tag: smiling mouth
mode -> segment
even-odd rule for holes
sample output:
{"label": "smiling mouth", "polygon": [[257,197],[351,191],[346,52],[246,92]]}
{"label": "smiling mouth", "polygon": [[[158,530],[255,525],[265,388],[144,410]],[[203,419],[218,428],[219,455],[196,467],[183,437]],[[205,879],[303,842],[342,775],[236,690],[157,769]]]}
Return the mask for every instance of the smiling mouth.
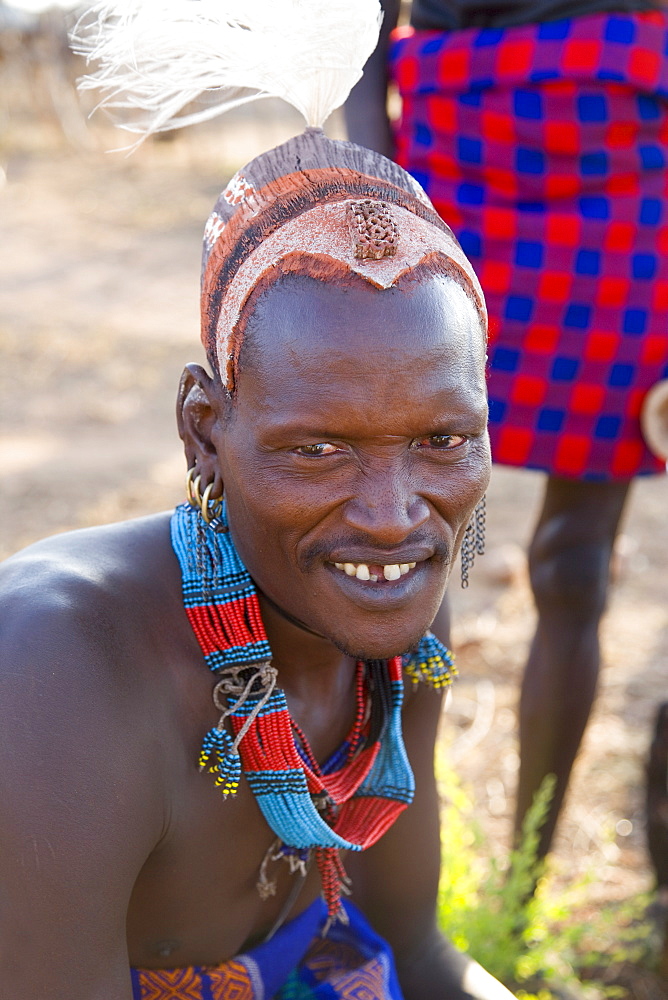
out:
{"label": "smiling mouth", "polygon": [[401,564],[390,564],[340,563],[332,563],[335,569],[361,581],[376,583],[383,581],[394,582],[404,577],[417,566],[415,561]]}

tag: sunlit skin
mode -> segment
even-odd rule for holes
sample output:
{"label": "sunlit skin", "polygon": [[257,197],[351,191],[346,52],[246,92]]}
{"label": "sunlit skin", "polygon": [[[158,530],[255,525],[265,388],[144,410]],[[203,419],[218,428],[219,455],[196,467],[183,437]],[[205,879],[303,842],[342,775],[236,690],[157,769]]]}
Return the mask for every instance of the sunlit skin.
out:
{"label": "sunlit skin", "polygon": [[[0,568],[0,772],[4,799],[0,823],[0,972],[3,1000],[132,1000],[129,966],[167,968],[221,963],[264,938],[281,913],[294,882],[284,866],[277,873],[277,895],[264,901],[255,890],[259,866],[274,837],[244,779],[235,798],[224,803],[209,774],[196,771],[202,736],[219,720],[212,699],[213,683],[183,609],[180,574],[165,514],[58,536],[19,553]],[[233,403],[199,365],[188,366],[179,391],[178,420],[188,466],[196,465],[204,482],[226,490],[233,538],[258,586],[267,635],[292,716],[321,760],[341,743],[354,717],[354,656],[387,656],[409,647],[423,634],[438,606],[464,528],[489,476],[483,339],[478,318],[462,289],[449,279],[411,276],[399,287],[382,293],[360,282],[325,284],[304,278],[283,279],[255,302]],[[414,802],[373,848],[345,861],[353,878],[353,898],[395,952],[405,1000],[505,1000],[509,993],[448,946],[436,928],[436,898],[440,863],[438,798],[432,759],[442,698],[424,686],[406,692],[401,728],[417,787]],[[412,567],[395,580],[354,580],[333,564],[345,560]],[[287,918],[305,909],[322,891],[314,865]],[[461,985],[471,968],[483,978],[475,989]]]}

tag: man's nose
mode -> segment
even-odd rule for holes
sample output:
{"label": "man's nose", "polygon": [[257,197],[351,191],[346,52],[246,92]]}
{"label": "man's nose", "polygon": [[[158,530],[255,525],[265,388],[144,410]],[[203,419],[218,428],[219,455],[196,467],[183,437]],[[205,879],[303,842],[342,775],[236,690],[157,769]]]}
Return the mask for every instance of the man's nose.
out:
{"label": "man's nose", "polygon": [[369,535],[375,544],[389,546],[399,544],[429,520],[430,508],[424,497],[417,493],[411,477],[402,462],[378,461],[360,471],[355,494],[344,504],[344,518],[348,526]]}

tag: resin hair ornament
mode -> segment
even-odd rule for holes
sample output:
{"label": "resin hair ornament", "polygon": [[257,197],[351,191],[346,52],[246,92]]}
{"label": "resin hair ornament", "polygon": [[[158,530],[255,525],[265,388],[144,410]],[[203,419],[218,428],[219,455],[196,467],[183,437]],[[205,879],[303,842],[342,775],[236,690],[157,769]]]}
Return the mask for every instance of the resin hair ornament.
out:
{"label": "resin hair ornament", "polygon": [[379,154],[353,144],[328,139],[320,129],[311,128],[255,159],[234,177],[219,198],[205,230],[201,287],[201,336],[210,362],[229,391],[233,392],[243,336],[251,310],[246,308],[254,290],[288,273],[304,274],[323,280],[335,281],[342,272],[354,274],[378,288],[389,288],[420,265],[451,277],[464,289],[476,308],[484,335],[488,326],[485,306],[478,280],[449,227],[439,217],[421,188],[402,168]]}
{"label": "resin hair ornament", "polygon": [[[464,289],[477,311],[483,336],[487,333],[487,314],[478,279],[448,226],[440,219],[420,185],[398,165],[371,150],[327,138],[321,128],[331,112],[344,102],[376,45],[382,14],[378,0],[128,0],[98,4],[80,19],[72,37],[74,49],[100,65],[79,84],[102,92],[99,106],[123,116],[122,127],[145,135],[207,119],[238,105],[265,96],[281,97],[302,113],[308,126],[304,133],[254,159],[233,177],[217,201],[204,232],[201,284],[201,336],[209,361],[230,394],[234,392],[238,361],[253,292],[287,273],[305,274],[323,280],[335,280],[343,273],[353,273],[378,288],[389,288],[418,265],[453,278]],[[205,93],[206,105],[198,110],[184,110]]]}

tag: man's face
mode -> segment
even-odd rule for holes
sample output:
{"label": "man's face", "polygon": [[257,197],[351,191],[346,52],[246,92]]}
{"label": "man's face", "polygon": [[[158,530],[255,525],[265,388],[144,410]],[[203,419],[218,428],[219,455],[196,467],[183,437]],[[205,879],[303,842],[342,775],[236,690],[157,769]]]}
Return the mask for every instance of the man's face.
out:
{"label": "man's face", "polygon": [[354,657],[383,658],[406,651],[421,637],[434,618],[471,512],[487,486],[490,471],[483,339],[476,311],[461,288],[446,277],[430,277],[381,291],[361,282],[348,287],[292,276],[275,284],[260,298],[250,323],[231,418],[217,421],[213,434],[225,488],[230,528],[236,546],[259,590],[289,615],[324,636]]}

